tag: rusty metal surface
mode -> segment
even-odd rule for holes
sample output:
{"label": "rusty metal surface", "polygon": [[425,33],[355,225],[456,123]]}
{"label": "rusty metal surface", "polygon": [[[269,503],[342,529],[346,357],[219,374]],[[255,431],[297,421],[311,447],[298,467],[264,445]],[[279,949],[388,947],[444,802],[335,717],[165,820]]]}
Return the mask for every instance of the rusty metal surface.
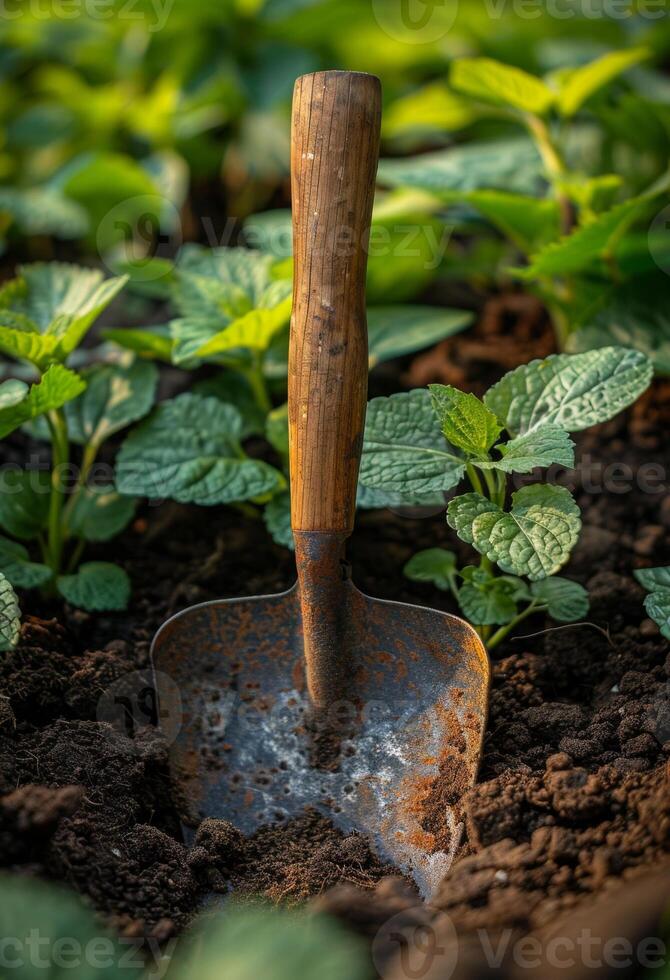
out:
{"label": "rusty metal surface", "polygon": [[[489,659],[476,633],[462,620],[431,609],[369,598],[343,577],[338,585],[347,646],[341,661],[350,691],[316,714],[307,690],[300,587],[279,595],[209,602],[186,610],[170,619],[157,634],[152,650],[161,710],[178,733],[171,747],[171,763],[184,825],[194,827],[206,816],[228,819],[248,835],[267,822],[280,822],[313,805],[345,832],[357,829],[368,836],[379,853],[413,876],[427,898],[450,865],[462,834],[455,804],[464,790],[475,781],[486,720],[489,680]],[[336,742],[336,753],[319,757],[320,735]],[[174,701],[174,687],[160,676],[175,681],[183,707]]]}

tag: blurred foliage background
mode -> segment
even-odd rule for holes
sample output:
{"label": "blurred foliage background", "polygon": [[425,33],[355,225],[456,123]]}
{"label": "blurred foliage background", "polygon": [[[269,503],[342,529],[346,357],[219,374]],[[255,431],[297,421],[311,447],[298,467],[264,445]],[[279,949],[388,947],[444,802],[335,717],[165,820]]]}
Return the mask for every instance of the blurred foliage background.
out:
{"label": "blurred foliage background", "polygon": [[[226,220],[287,203],[288,123],[293,82],[300,73],[333,66],[379,73],[384,89],[384,156],[395,156],[503,135],[515,126],[481,114],[447,85],[449,65],[456,57],[486,55],[539,74],[587,62],[607,51],[646,45],[652,56],[608,93],[599,109],[607,130],[616,140],[616,169],[644,184],[658,167],[640,151],[641,132],[666,160],[670,130],[670,82],[661,71],[670,49],[670,31],[665,0],[555,0],[551,3],[515,0],[369,0],[51,0],[7,0],[0,23],[0,227],[20,258],[52,257],[53,245],[44,238],[73,242],[74,254],[108,250],[149,208],[167,243],[173,238],[202,240],[227,233]],[[402,18],[403,3],[414,22],[407,27]],[[428,28],[419,26],[427,11]]]}

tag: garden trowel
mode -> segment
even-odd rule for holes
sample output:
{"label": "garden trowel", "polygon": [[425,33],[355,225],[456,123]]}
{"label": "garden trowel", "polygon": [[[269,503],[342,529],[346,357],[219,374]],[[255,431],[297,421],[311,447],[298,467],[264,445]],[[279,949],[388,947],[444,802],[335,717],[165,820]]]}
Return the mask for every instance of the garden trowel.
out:
{"label": "garden trowel", "polygon": [[161,715],[171,721],[171,768],[183,825],[194,829],[205,816],[227,819],[248,836],[263,824],[286,822],[311,806],[329,817],[342,832],[362,832],[380,856],[413,876],[427,898],[448,869],[462,836],[457,802],[476,777],[487,713],[489,661],[477,633],[461,619],[436,610],[370,598],[354,587],[344,555],[344,543],[352,531],[367,398],[366,263],[379,143],[381,92],[377,77],[352,72],[330,71],[303,76],[296,82],[292,122],[292,174],[294,254],[294,290],[289,352],[289,400],[291,511],[298,577],[297,585],[283,594],[207,602],[175,614],[156,634],[152,652]]}

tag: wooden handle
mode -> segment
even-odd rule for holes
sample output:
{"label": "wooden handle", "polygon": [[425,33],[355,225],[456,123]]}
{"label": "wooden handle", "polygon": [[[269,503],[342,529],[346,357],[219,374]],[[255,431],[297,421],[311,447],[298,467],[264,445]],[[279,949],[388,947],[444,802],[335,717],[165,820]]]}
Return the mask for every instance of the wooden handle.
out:
{"label": "wooden handle", "polygon": [[358,474],[366,407],[368,365],[365,290],[367,255],[378,153],[381,110],[381,87],[377,77],[356,72],[330,71],[303,76],[296,81],[293,103],[291,155],[294,257],[294,284],[289,356],[289,427],[291,487],[291,522],[293,530],[352,533]]}

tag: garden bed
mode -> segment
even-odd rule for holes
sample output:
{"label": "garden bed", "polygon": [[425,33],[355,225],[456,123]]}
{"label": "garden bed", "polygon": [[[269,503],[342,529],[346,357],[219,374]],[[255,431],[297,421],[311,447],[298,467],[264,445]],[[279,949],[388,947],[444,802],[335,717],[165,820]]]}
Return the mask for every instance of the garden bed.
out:
{"label": "garden bed", "polygon": [[[122,933],[166,938],[183,929],[214,887],[224,891],[231,877],[239,890],[293,902],[312,896],[358,931],[371,936],[392,914],[419,905],[417,893],[404,879],[393,880],[360,838],[342,836],[312,813],[282,831],[265,830],[243,846],[219,825],[202,834],[190,851],[179,842],[162,737],[149,723],[126,737],[100,721],[103,695],[119,679],[147,667],[151,635],[167,616],[190,604],[215,598],[273,593],[294,582],[293,555],[271,542],[263,524],[224,508],[197,508],[168,503],[144,508],[129,529],[112,544],[93,546],[91,556],[122,563],[133,581],[133,598],[127,614],[88,614],[32,597],[26,602],[22,643],[0,661],[0,746],[0,864],[14,871],[65,881],[85,895]],[[538,634],[550,623],[533,617],[495,651],[490,717],[479,784],[462,800],[468,840],[434,902],[459,929],[538,928],[624,879],[670,861],[670,797],[666,767],[670,738],[670,663],[667,644],[643,609],[644,590],[632,579],[633,568],[670,563],[670,501],[651,476],[641,488],[639,468],[651,461],[667,466],[670,455],[670,383],[659,380],[627,414],[577,437],[576,495],[585,526],[566,573],[590,589],[592,626],[575,625]],[[392,362],[371,378],[372,395],[442,380],[480,393],[511,366],[551,351],[551,335],[535,302],[517,295],[489,300],[475,329],[411,361]],[[458,543],[442,515],[418,516],[378,511],[360,513],[349,551],[357,586],[373,595],[457,612],[447,593],[402,578],[402,565],[420,548]],[[3,442],[4,462],[26,455],[23,435]]]}

